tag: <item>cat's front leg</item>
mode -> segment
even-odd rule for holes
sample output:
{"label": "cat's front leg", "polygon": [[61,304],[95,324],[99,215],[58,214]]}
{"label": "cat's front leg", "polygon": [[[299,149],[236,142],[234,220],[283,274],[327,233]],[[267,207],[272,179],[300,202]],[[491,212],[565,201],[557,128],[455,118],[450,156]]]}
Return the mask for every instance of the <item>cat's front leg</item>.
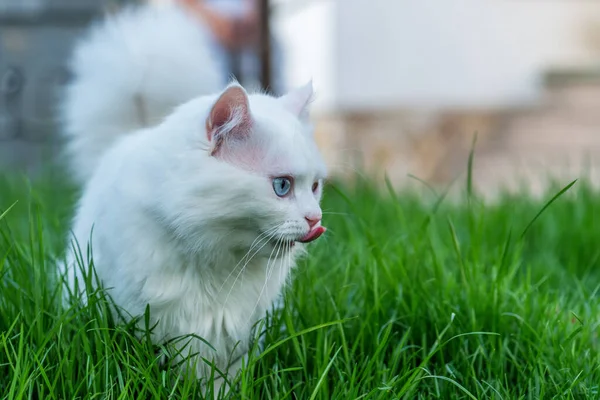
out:
{"label": "cat's front leg", "polygon": [[232,384],[243,365],[247,365],[247,360],[248,354],[246,353],[240,356],[230,364],[226,372],[227,380],[222,376],[215,376],[213,382],[213,399],[224,398],[232,389],[231,383]]}

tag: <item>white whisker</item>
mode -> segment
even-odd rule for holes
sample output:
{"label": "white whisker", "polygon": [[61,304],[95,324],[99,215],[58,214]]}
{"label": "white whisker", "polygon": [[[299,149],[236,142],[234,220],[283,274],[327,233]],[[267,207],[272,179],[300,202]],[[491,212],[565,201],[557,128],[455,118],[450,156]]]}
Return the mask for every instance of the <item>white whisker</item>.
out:
{"label": "white whisker", "polygon": [[[267,263],[266,273],[265,277],[265,281],[258,296],[257,300],[250,314],[248,315],[250,319],[256,310],[264,292],[265,288],[267,287],[268,281],[275,264],[278,255],[282,245],[282,240],[283,234],[280,234],[278,238],[277,243],[275,247],[270,254]],[[275,257],[272,262],[273,251],[274,253],[276,249],[277,251]]]}
{"label": "white whisker", "polygon": [[348,216],[351,214],[340,212],[334,212],[326,211],[322,211],[322,214],[325,215],[335,215]]}
{"label": "white whisker", "polygon": [[267,286],[268,281],[270,278],[274,269],[275,269],[275,264],[278,259],[280,250],[282,250],[284,245],[288,242],[282,242],[283,234],[281,234],[278,240],[277,253],[276,251],[275,257],[271,266],[270,271],[268,267],[267,269],[267,273],[265,281],[265,286]]}
{"label": "white whisker", "polygon": [[[250,256],[240,270],[231,286],[223,304],[223,308],[224,308],[239,278],[244,271],[247,266],[252,260],[254,256],[264,248],[275,235],[277,230],[273,228],[268,230],[270,232],[275,231],[269,235],[264,243]],[[272,253],[275,249],[272,249],[271,255]],[[279,227],[274,227],[277,228]]]}
{"label": "white whisker", "polygon": [[[288,273],[291,268],[292,260],[292,255],[291,257],[293,242],[288,242],[287,245],[287,258],[288,264],[286,268]],[[282,263],[279,268],[279,278],[278,283],[280,288],[282,284],[282,271],[284,267],[284,264]],[[287,278],[287,273],[286,276]]]}
{"label": "white whisker", "polygon": [[223,288],[232,275],[236,270],[244,261],[250,254],[251,251],[257,246],[258,246],[264,242],[264,244],[250,256],[250,260],[266,245],[271,238],[269,236],[275,233],[279,226],[275,226],[258,235],[256,239],[252,243],[249,249],[236,265],[230,272],[222,284],[218,291],[219,294]]}

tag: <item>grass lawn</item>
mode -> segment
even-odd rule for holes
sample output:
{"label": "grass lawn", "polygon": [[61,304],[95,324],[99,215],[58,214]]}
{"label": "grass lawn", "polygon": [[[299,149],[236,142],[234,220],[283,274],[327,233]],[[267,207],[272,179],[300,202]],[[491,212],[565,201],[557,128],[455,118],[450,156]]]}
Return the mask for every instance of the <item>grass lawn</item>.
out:
{"label": "grass lawn", "polygon": [[[600,318],[600,195],[580,181],[552,203],[526,231],[527,226],[562,187],[556,186],[543,199],[535,200],[524,194],[504,197],[493,204],[471,195],[457,203],[411,192],[378,193],[364,181],[348,187],[329,185],[324,198],[325,223],[331,230],[311,247],[311,256],[300,263],[283,311],[277,311],[267,322],[267,349],[239,375],[240,390],[231,398],[256,399],[542,399],[573,399],[600,398],[600,365],[598,329]],[[101,295],[84,310],[63,310],[57,305],[58,287],[49,281],[55,258],[61,256],[75,191],[63,183],[60,174],[50,175],[35,183],[16,176],[0,176],[0,215],[17,201],[0,222],[0,392],[3,398],[63,399],[114,398],[140,399],[161,398],[199,398],[200,386],[195,380],[177,379],[176,370],[158,364],[161,348],[133,337],[130,327],[116,326],[100,312],[107,306]]]}

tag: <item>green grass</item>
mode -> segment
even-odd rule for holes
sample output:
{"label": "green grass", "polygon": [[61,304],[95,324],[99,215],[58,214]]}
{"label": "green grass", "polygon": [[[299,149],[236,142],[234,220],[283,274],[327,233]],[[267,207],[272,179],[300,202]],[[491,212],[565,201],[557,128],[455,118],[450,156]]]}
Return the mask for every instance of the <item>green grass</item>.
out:
{"label": "green grass", "polygon": [[[239,377],[239,391],[232,398],[257,399],[550,399],[600,398],[600,365],[598,329],[600,322],[600,196],[581,180],[534,218],[561,189],[558,185],[542,199],[533,199],[525,194],[504,197],[491,204],[473,195],[457,203],[413,192],[379,192],[362,180],[353,186],[332,185],[327,189],[324,204],[328,235],[311,246],[311,256],[299,264],[293,286],[287,293],[286,307],[267,320],[267,350],[250,361]],[[18,201],[0,220],[0,393],[3,398],[63,399],[86,398],[195,398],[202,388],[195,380],[177,379],[177,370],[158,364],[161,347],[133,338],[131,327],[117,326],[102,313],[107,305],[100,293],[84,310],[61,310],[57,303],[58,287],[49,280],[55,258],[61,256],[75,193],[56,173],[32,183],[15,176],[0,176],[0,215]]]}

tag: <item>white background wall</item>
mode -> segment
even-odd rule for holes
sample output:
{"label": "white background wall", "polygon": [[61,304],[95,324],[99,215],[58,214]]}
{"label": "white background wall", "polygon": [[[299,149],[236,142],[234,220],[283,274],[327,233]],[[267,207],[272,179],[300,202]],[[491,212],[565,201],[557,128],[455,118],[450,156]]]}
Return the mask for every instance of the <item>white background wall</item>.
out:
{"label": "white background wall", "polygon": [[272,2],[276,6],[273,16],[272,28],[275,35],[282,43],[285,53],[285,74],[289,86],[300,86],[312,78],[316,94],[314,106],[315,111],[326,111],[335,107],[336,81],[335,73],[336,61],[335,39],[337,35],[335,30],[336,10],[336,0],[280,0]]}
{"label": "white background wall", "polygon": [[[299,84],[310,76],[314,78],[318,96],[315,106],[317,110],[386,108],[391,107],[487,107],[513,105],[534,100],[538,94],[540,73],[547,67],[588,64],[600,58],[584,45],[583,28],[592,20],[600,25],[600,2],[581,0],[317,0],[295,11],[277,13],[274,25],[288,51],[287,75],[291,84]],[[278,0],[285,5],[280,10],[295,8],[290,6],[300,0]]]}

